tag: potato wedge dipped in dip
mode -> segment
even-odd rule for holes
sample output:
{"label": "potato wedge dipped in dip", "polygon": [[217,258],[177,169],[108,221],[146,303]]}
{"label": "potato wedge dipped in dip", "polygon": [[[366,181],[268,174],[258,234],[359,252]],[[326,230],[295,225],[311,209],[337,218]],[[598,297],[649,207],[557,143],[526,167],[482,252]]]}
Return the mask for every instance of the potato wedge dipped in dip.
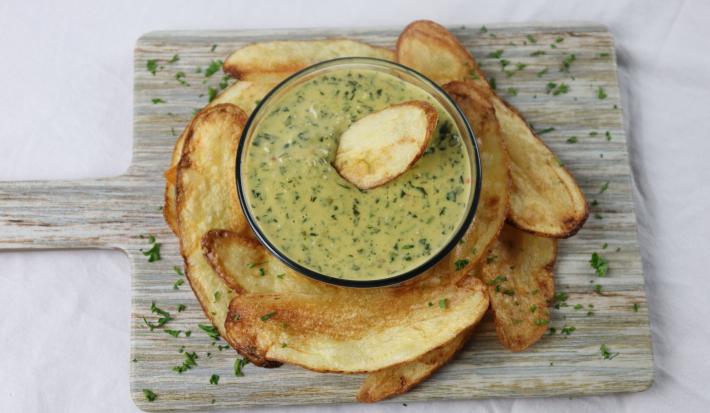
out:
{"label": "potato wedge dipped in dip", "polygon": [[[299,265],[316,273],[347,280],[378,280],[397,276],[417,268],[445,249],[464,222],[471,207],[471,195],[473,190],[472,161],[459,129],[451,114],[428,91],[393,74],[359,67],[343,68],[335,67],[275,94],[253,127],[252,138],[245,141],[241,157],[241,183],[245,208],[258,232],[280,253]],[[428,135],[417,139],[423,148],[408,147],[406,156],[385,157],[376,157],[377,167],[387,169],[387,179],[370,179],[369,184],[355,185],[341,176],[334,166],[341,137],[355,123],[372,114],[388,112],[388,108],[404,107],[414,101],[419,102],[427,122],[435,123]],[[390,132],[417,129],[405,124],[398,128],[390,124],[382,124],[380,130]],[[416,122],[416,116],[410,112],[404,119]],[[389,122],[400,116],[379,116]],[[370,130],[377,131],[377,125],[367,125]],[[398,140],[383,135],[384,140]],[[385,164],[390,158],[393,165]]]}

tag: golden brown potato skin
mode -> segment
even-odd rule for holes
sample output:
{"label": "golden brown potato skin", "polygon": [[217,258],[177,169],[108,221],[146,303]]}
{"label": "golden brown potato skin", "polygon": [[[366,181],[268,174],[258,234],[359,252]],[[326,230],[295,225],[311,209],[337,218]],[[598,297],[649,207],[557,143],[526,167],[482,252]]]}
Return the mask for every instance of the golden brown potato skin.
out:
{"label": "golden brown potato skin", "polygon": [[489,90],[489,101],[493,105],[511,161],[512,184],[511,205],[508,215],[508,221],[522,230],[544,237],[565,238],[572,236],[582,227],[589,214],[587,202],[573,177],[529,126],[516,109],[496,95],[486,80],[485,76],[471,54],[445,27],[431,21],[421,20],[409,24],[398,38],[396,53],[398,62],[416,69],[440,84],[455,81],[467,80]]}
{"label": "golden brown potato skin", "polygon": [[493,311],[498,339],[504,346],[513,351],[522,351],[538,341],[548,329],[550,316],[548,306],[554,295],[554,275],[553,271],[557,252],[557,240],[549,238],[538,237],[510,226],[505,226],[490,251],[477,274],[483,282],[487,285]]}
{"label": "golden brown potato skin", "polygon": [[[241,81],[233,84],[223,91],[211,102],[205,108],[213,107],[219,104],[228,103],[238,106],[241,109],[248,115],[252,112],[258,101],[264,97],[276,84],[268,81],[256,82]],[[175,185],[177,177],[177,167],[181,157],[186,134],[190,127],[192,120],[178,138],[172,153],[170,167],[165,171],[164,175],[166,182],[164,200],[163,214],[166,222],[176,236],[178,235],[176,195]]]}
{"label": "golden brown potato skin", "polygon": [[[229,104],[221,104],[200,112],[187,129],[182,155],[177,168],[176,193],[177,209],[177,220],[180,236],[180,251],[185,263],[185,272],[188,280],[205,313],[219,331],[223,334],[228,301],[232,292],[213,271],[203,256],[200,245],[202,236],[214,225],[241,233],[247,229],[247,223],[238,205],[233,167],[236,150],[247,115],[236,106]],[[213,298],[218,291],[222,298],[218,301]]]}
{"label": "golden brown potato skin", "polygon": [[319,62],[340,57],[369,57],[390,60],[394,60],[394,53],[388,49],[349,39],[325,39],[321,40],[291,40],[256,43],[248,45],[232,53],[226,60],[224,64],[224,71],[231,76],[243,80],[251,80],[265,76],[282,79],[292,73]]}
{"label": "golden brown potato skin", "polygon": [[509,209],[510,191],[510,165],[506,149],[501,134],[501,130],[490,102],[488,90],[470,81],[460,82],[447,83],[443,88],[454,99],[466,116],[478,141],[481,166],[484,176],[482,183],[479,204],[473,221],[465,233],[462,239],[447,256],[436,265],[442,268],[459,268],[464,271],[471,271],[484,255],[504,224]]}

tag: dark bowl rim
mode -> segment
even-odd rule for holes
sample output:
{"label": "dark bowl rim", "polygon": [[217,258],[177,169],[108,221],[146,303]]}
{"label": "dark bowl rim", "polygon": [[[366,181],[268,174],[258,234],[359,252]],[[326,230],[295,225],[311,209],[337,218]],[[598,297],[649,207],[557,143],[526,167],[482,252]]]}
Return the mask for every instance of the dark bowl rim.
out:
{"label": "dark bowl rim", "polygon": [[[361,57],[341,57],[320,62],[304,68],[289,76],[274,87],[264,96],[251,113],[243,129],[238,146],[235,166],[236,184],[240,205],[249,225],[262,245],[287,266],[301,274],[322,282],[344,287],[365,288],[393,286],[412,279],[428,270],[449,253],[462,237],[470,225],[477,211],[482,183],[482,176],[480,155],[477,140],[468,120],[456,102],[445,90],[430,79],[417,71],[399,63],[377,58]],[[421,264],[404,273],[391,277],[372,280],[354,280],[339,278],[323,274],[303,266],[280,251],[264,234],[249,210],[241,179],[241,162],[247,135],[257,114],[265,103],[269,101],[272,95],[293,79],[298,77],[306,72],[311,71],[323,66],[331,65],[338,62],[372,62],[391,66],[414,75],[430,85],[449,101],[462,120],[472,144],[476,179],[472,203],[460,227],[445,246],[436,254],[430,257]]]}

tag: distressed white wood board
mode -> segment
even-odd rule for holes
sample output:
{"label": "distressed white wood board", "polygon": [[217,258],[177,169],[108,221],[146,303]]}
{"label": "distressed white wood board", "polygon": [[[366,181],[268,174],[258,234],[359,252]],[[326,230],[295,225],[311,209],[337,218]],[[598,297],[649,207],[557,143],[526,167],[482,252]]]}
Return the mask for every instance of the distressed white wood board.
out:
{"label": "distressed white wood board", "polygon": [[[561,24],[489,25],[485,34],[478,26],[450,28],[477,58],[486,74],[496,78],[500,94],[513,103],[538,130],[555,127],[542,137],[577,178],[592,205],[590,219],[576,237],[560,241],[556,272],[556,290],[569,294],[568,305],[552,312],[551,326],[558,330],[524,352],[511,354],[498,343],[489,317],[478,328],[475,336],[452,362],[412,391],[393,400],[400,402],[423,400],[585,395],[646,390],[653,381],[653,363],[643,273],[637,241],[629,164],[618,87],[613,38],[604,27],[585,23]],[[173,266],[181,264],[176,240],[162,219],[163,186],[162,171],[167,167],[174,141],[196,109],[207,103],[207,88],[219,84],[221,72],[204,81],[204,70],[213,59],[225,59],[229,52],[248,43],[278,39],[303,39],[345,36],[392,48],[401,27],[366,29],[310,29],[153,32],[138,39],[135,56],[133,163],[125,175],[96,180],[0,182],[0,249],[114,248],[126,251],[133,264],[130,378],[132,396],[139,407],[151,411],[187,410],[270,405],[292,405],[352,402],[363,376],[320,374],[287,365],[274,370],[246,366],[244,377],[234,377],[232,366],[237,354],[229,349],[222,351],[196,326],[207,321],[187,284],[175,290]],[[150,332],[142,318],[156,319],[149,309],[153,301],[176,317],[169,328],[192,331],[192,337],[175,338],[159,330]],[[140,250],[148,246],[145,234],[155,234],[161,245],[161,260],[150,264]],[[606,278],[597,278],[588,261],[595,250],[609,260],[610,270]],[[487,56],[500,48],[513,67],[518,62],[528,65],[510,77],[503,74],[499,61]],[[184,361],[179,348],[198,353],[198,366],[180,375],[171,369]],[[570,93],[554,96],[545,92],[548,81],[568,83]],[[569,73],[560,72],[562,59],[573,52],[576,57]],[[154,76],[146,70],[147,59],[158,59],[161,67]],[[601,358],[600,344],[619,354],[611,360]],[[189,86],[180,85],[174,77],[179,70],[185,72]],[[159,396],[154,402],[146,401],[142,389],[150,389]],[[569,337],[558,333],[564,325],[577,328]],[[208,383],[212,373],[221,376],[218,386]],[[600,86],[608,96],[602,100],[596,96]],[[608,191],[598,194],[603,183],[609,182]],[[177,314],[177,305],[186,304],[187,310]],[[166,63],[174,54],[180,55],[176,63]],[[565,142],[571,136],[578,137],[576,145]],[[602,284],[602,293],[595,293],[594,284]],[[164,104],[152,104],[154,98],[164,99]],[[592,315],[587,315],[589,303],[594,306]],[[546,54],[530,56],[539,49]],[[547,67],[546,75],[536,74]],[[585,307],[574,311],[576,303]],[[536,38],[534,45],[526,35]]]}

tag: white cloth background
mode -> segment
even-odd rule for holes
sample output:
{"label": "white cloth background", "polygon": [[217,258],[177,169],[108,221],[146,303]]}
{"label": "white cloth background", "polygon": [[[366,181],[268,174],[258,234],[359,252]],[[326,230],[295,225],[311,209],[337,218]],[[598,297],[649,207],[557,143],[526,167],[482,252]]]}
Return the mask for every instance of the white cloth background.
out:
{"label": "white cloth background", "polygon": [[[651,318],[656,371],[655,385],[644,393],[581,398],[514,399],[426,403],[333,406],[283,409],[292,412],[457,411],[708,411],[710,374],[710,327],[708,260],[710,247],[710,2],[530,1],[469,2],[465,1],[294,1],[208,2],[182,1],[26,1],[4,0],[0,2],[0,180],[84,178],[121,174],[131,162],[132,56],[134,42],[143,32],[160,29],[228,29],[282,27],[402,25],[416,18],[430,18],[446,24],[582,20],[606,24],[615,35],[635,185],[635,197]],[[0,412],[118,412],[137,411],[128,393],[130,284],[130,264],[122,254],[108,251],[0,253],[0,300],[4,313],[0,318]]]}

